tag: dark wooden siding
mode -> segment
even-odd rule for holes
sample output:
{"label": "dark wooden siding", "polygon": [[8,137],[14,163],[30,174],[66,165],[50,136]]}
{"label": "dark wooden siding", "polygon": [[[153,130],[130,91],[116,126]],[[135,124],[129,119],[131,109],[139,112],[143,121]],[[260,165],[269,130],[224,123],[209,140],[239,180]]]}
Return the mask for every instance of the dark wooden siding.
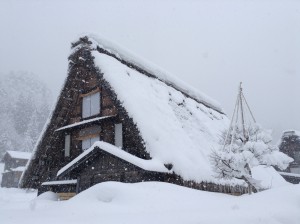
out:
{"label": "dark wooden siding", "polygon": [[3,173],[2,178],[1,187],[5,187],[9,188],[13,187],[14,188],[18,188],[19,181],[22,174],[22,172],[20,171],[9,171],[11,172],[7,172]]}

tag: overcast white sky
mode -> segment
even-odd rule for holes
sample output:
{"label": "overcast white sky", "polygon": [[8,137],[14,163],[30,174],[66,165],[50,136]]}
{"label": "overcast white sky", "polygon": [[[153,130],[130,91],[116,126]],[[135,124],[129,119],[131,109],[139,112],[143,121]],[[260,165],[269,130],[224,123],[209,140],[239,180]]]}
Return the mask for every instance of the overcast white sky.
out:
{"label": "overcast white sky", "polygon": [[274,129],[276,140],[284,129],[300,129],[300,1],[284,0],[236,0],[170,1],[154,0],[150,1],[126,0],[103,1],[55,0],[48,1],[36,0],[19,1],[15,0],[0,0],[0,7],[0,75],[19,70],[29,71],[39,75],[51,86],[56,95],[67,73],[67,59],[70,49],[70,42],[82,33],[89,32],[97,33],[149,60],[161,67],[220,102],[227,114],[231,116],[239,82],[243,81],[245,94],[257,120],[266,128]]}

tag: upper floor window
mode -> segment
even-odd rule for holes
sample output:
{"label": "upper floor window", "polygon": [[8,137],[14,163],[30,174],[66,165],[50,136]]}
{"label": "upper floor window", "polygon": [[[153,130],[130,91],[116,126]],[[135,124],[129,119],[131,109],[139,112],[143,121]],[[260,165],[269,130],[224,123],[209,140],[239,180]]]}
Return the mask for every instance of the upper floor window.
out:
{"label": "upper floor window", "polygon": [[100,112],[100,92],[99,92],[83,97],[82,106],[82,117],[85,118],[95,115],[99,114]]}

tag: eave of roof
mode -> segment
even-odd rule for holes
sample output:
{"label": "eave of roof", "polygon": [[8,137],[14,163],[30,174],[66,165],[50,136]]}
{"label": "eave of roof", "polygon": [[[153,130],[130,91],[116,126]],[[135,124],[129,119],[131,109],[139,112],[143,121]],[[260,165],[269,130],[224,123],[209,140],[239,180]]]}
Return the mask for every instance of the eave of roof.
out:
{"label": "eave of roof", "polygon": [[103,151],[108,153],[116,157],[132,164],[144,170],[149,171],[159,172],[163,172],[167,173],[170,172],[163,164],[158,161],[150,160],[145,160],[137,157],[115,146],[105,142],[99,141],[98,141],[91,147],[85,151],[73,160],[58,171],[57,176],[60,176],[65,173],[68,172],[77,167],[85,161],[90,157],[92,153],[96,153],[98,151]]}
{"label": "eave of roof", "polygon": [[55,130],[56,132],[59,131],[66,130],[70,129],[77,128],[83,125],[92,124],[96,122],[110,118],[115,117],[115,115],[111,115],[113,116],[108,116],[98,117],[86,120],[81,121],[76,123],[61,127]]}
{"label": "eave of roof", "polygon": [[55,185],[73,185],[77,184],[77,179],[73,180],[68,180],[52,181],[44,182],[41,184],[42,186]]}

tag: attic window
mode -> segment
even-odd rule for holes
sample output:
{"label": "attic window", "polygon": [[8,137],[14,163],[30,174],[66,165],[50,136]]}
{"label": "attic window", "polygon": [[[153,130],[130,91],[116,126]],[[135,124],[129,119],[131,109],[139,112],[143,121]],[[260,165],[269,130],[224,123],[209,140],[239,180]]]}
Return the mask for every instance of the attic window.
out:
{"label": "attic window", "polygon": [[85,118],[95,115],[99,114],[100,112],[100,92],[99,92],[89,95],[83,97],[82,104],[82,117]]}

